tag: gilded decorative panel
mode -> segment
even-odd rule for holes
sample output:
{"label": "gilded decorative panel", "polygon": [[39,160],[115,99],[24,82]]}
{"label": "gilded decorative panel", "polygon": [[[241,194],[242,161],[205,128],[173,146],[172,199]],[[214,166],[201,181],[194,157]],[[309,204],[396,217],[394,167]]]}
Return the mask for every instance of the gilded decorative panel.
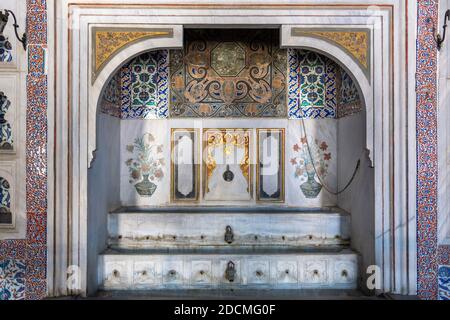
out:
{"label": "gilded decorative panel", "polygon": [[204,172],[203,176],[204,180],[204,200],[210,201],[222,201],[226,200],[243,201],[247,201],[252,199],[252,181],[250,151],[250,146],[251,132],[247,129],[206,129],[203,134],[204,144]]}
{"label": "gilded decorative panel", "polygon": [[332,30],[320,30],[296,28],[292,28],[291,32],[292,36],[310,36],[323,39],[338,45],[350,54],[353,58],[363,69],[368,76],[370,69],[370,33],[368,29]]}
{"label": "gilded decorative panel", "polygon": [[131,44],[143,40],[153,38],[160,38],[164,37],[168,38],[173,37],[173,29],[142,29],[120,28],[97,28],[99,27],[93,29],[92,33],[93,51],[93,78],[94,80],[106,64],[109,61],[119,52]]}
{"label": "gilded decorative panel", "polygon": [[287,117],[286,92],[286,86],[287,62],[286,51],[279,48],[278,32],[274,30],[213,30],[185,30],[184,51],[174,50],[170,52],[170,78],[171,82],[170,111],[170,117]]}

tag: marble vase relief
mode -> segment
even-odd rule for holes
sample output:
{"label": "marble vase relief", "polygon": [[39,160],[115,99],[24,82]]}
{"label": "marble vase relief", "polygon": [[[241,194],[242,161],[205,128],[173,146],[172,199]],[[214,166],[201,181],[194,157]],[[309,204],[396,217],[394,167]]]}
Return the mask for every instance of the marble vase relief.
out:
{"label": "marble vase relief", "polygon": [[258,149],[257,172],[257,200],[262,201],[283,202],[285,190],[284,181],[285,137],[285,129],[257,129],[257,143]]}
{"label": "marble vase relief", "polygon": [[205,129],[203,136],[204,146],[204,153],[203,157],[204,161],[204,200],[209,201],[248,201],[252,199],[252,179],[251,170],[250,147],[252,132],[246,129]]}
{"label": "marble vase relief", "polygon": [[0,177],[0,226],[3,225],[11,225],[12,223],[11,200],[11,195],[10,191],[11,187],[9,181],[2,177]]}
{"label": "marble vase relief", "polygon": [[320,141],[310,136],[304,136],[301,140],[292,147],[295,155],[290,161],[292,166],[295,168],[295,177],[300,180],[300,188],[305,197],[309,199],[317,198],[322,190],[323,186],[319,181],[325,179],[328,173],[329,162],[332,158],[332,154],[328,150],[329,147],[326,141]]}
{"label": "marble vase relief", "polygon": [[[0,62],[7,63],[8,63],[12,62],[13,58],[12,53],[12,47],[10,42],[2,35],[0,35]],[[1,25],[0,27],[0,32],[1,30]]]}
{"label": "marble vase relief", "polygon": [[4,35],[4,30],[6,26],[9,19],[7,13],[6,15],[2,12],[0,12],[0,62],[4,62],[8,63],[12,61],[13,58],[11,53],[12,49],[12,45]]}
{"label": "marble vase relief", "polygon": [[0,92],[0,151],[9,151],[13,150],[13,143],[12,130],[11,126],[5,118],[7,112],[10,107],[11,103],[3,92]]}
{"label": "marble vase relief", "polygon": [[156,144],[156,141],[154,137],[151,133],[145,133],[145,134],[135,139],[133,144],[126,145],[126,150],[131,156],[125,163],[129,171],[129,181],[134,187],[139,195],[143,197],[151,197],[155,192],[158,186],[157,183],[164,178],[163,166],[166,164],[163,155],[163,146]]}
{"label": "marble vase relief", "polygon": [[199,200],[200,167],[199,144],[199,138],[200,134],[198,129],[172,129],[171,142],[172,149],[171,150],[172,163],[171,178],[171,197],[172,201],[195,201]]}

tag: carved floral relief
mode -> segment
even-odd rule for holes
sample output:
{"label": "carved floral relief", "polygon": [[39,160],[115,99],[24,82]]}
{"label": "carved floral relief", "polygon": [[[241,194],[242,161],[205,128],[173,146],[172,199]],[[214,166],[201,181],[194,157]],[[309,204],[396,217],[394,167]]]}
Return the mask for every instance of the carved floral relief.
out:
{"label": "carved floral relief", "polygon": [[130,184],[133,184],[138,194],[143,197],[151,197],[155,192],[157,188],[157,183],[164,178],[163,166],[165,165],[165,160],[163,156],[163,145],[157,144],[154,136],[150,133],[146,133],[142,136],[138,137],[134,140],[134,143],[126,146],[126,150],[131,156],[125,163],[129,171],[129,180]]}
{"label": "carved floral relief", "polygon": [[[317,175],[319,175],[321,180],[325,179],[328,173],[329,163],[332,159],[332,155],[329,151],[329,145],[324,141],[320,141],[309,136],[304,136],[300,141],[293,146],[293,150],[295,155],[291,160],[291,165],[293,165],[295,169],[295,178],[299,178],[301,183],[300,188],[305,197],[309,199],[314,199],[318,197],[323,188],[322,184],[318,182]],[[308,143],[310,149],[308,151]]]}

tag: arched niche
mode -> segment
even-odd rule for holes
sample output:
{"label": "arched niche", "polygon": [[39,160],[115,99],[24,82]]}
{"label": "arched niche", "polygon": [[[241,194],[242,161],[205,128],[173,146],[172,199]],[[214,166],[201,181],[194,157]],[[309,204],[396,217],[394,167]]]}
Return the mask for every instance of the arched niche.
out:
{"label": "arched niche", "polygon": [[169,48],[174,49],[183,47],[182,34],[182,28],[179,26],[173,26],[173,38],[166,38],[144,39],[140,41],[136,41],[123,49],[111,58],[104,66],[89,89],[88,126],[88,164],[89,168],[94,157],[94,152],[96,148],[96,117],[104,90],[111,79],[116,73],[120,67],[133,59],[143,53],[156,50]]}
{"label": "arched niche", "polygon": [[[407,230],[413,235],[412,225],[405,220],[413,217],[404,201],[407,196],[404,180],[408,178],[407,164],[414,160],[402,156],[404,144],[408,144],[407,134],[400,128],[406,128],[407,121],[403,115],[406,108],[406,95],[402,85],[394,81],[394,77],[400,77],[405,74],[404,62],[407,58],[400,41],[394,41],[399,23],[398,5],[382,6],[378,15],[367,18],[366,8],[319,7],[312,17],[310,9],[295,7],[280,10],[271,8],[252,9],[244,15],[238,15],[238,11],[221,8],[208,9],[186,8],[189,16],[179,13],[178,9],[145,7],[139,10],[129,8],[111,9],[118,13],[114,16],[103,16],[101,8],[74,6],[70,14],[61,16],[64,27],[62,34],[64,40],[57,44],[62,53],[59,57],[61,68],[57,80],[63,90],[58,91],[58,107],[63,124],[58,127],[56,138],[57,188],[55,195],[56,235],[72,239],[70,246],[55,253],[56,268],[55,289],[67,293],[65,278],[68,262],[78,264],[82,271],[79,290],[73,291],[86,295],[87,235],[87,172],[96,146],[95,125],[97,108],[103,85],[120,65],[141,52],[152,49],[148,47],[138,48],[138,44],[127,47],[128,54],[114,56],[115,62],[106,66],[92,86],[90,80],[89,59],[89,28],[95,25],[118,25],[132,27],[138,23],[150,27],[163,23],[178,24],[179,32],[173,48],[182,48],[181,32],[183,24],[210,27],[215,25],[233,27],[251,24],[255,27],[282,26],[282,46],[318,50],[326,54],[330,54],[350,69],[355,82],[359,84],[367,110],[367,144],[375,166],[375,209],[374,217],[376,228],[373,238],[375,242],[376,263],[383,271],[382,287],[379,292],[414,292],[415,276],[414,263],[416,254],[415,241],[407,241]],[[301,23],[308,27],[322,28],[363,26],[371,29],[373,41],[371,47],[372,70],[370,80],[364,80],[365,75],[345,51],[324,41],[312,38],[306,43],[304,38],[292,39],[287,35],[295,23]],[[407,258],[399,255],[407,249],[412,250]],[[391,144],[395,134],[397,143]],[[408,262],[412,268],[402,267]],[[88,52],[83,55],[73,54],[78,52]],[[168,46],[154,45],[156,49]],[[390,225],[389,221],[395,221],[395,226]],[[155,39],[158,44],[162,39]],[[66,217],[71,217],[68,224]]]}
{"label": "arched niche", "polygon": [[290,36],[290,28],[284,27],[283,28],[282,32],[284,36],[281,44],[283,47],[309,50],[319,53],[328,57],[335,62],[350,75],[359,92],[359,95],[366,112],[366,128],[367,133],[366,142],[366,147],[369,152],[369,156],[373,166],[375,161],[373,157],[374,147],[374,137],[373,130],[374,126],[373,105],[373,91],[372,82],[368,77],[367,73],[354,59],[350,54],[341,47],[328,41],[305,35],[296,37]]}

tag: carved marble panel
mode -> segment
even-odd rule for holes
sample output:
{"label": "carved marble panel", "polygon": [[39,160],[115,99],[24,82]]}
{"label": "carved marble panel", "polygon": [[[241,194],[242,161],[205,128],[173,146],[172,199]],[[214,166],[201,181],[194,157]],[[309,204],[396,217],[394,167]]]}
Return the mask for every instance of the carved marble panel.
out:
{"label": "carved marble panel", "polygon": [[[107,290],[148,289],[165,289],[172,290],[206,288],[211,289],[258,289],[262,288],[281,289],[298,289],[302,288],[315,289],[357,289],[358,263],[357,254],[350,251],[334,252],[320,254],[312,253],[280,253],[246,253],[234,255],[224,254],[217,250],[216,254],[181,254],[177,255],[167,254],[128,254],[124,253],[104,254],[100,256],[99,274],[102,281],[102,287]],[[130,276],[134,268],[134,278]],[[158,270],[162,265],[162,273]]]}
{"label": "carved marble panel", "polygon": [[163,264],[163,283],[166,285],[179,285],[183,284],[184,280],[184,273],[183,262],[184,261],[180,260],[172,261],[165,261]]}
{"label": "carved marble panel", "polygon": [[169,141],[170,135],[170,131],[167,127],[165,120],[157,121],[150,121],[122,120],[120,123],[121,128],[120,151],[121,162],[120,195],[121,204],[126,206],[143,205],[167,205],[170,201],[170,145]]}
{"label": "carved marble panel", "polygon": [[103,282],[106,287],[113,288],[128,288],[131,286],[132,278],[132,270],[133,268],[131,260],[124,259],[122,260],[114,260],[105,262],[105,267]]}
{"label": "carved marble panel", "polygon": [[257,168],[257,200],[262,201],[267,201],[284,202],[284,180],[285,138],[285,129],[257,129],[257,141],[258,149],[257,153],[258,157],[256,168]]}
{"label": "carved marble panel", "polygon": [[172,129],[171,142],[172,165],[171,176],[171,197],[172,201],[197,201],[199,197],[200,169],[199,140],[200,138],[199,129],[177,129]]}
{"label": "carved marble panel", "polygon": [[307,285],[316,284],[326,284],[328,280],[328,261],[325,259],[319,259],[315,260],[309,260],[304,262],[303,270],[304,270],[302,282]]}
{"label": "carved marble panel", "polygon": [[285,284],[290,285],[297,284],[298,282],[297,260],[282,260],[280,261],[276,261],[274,270],[275,272],[274,278],[276,279],[277,284]]}
{"label": "carved marble panel", "polygon": [[204,148],[204,153],[203,157],[204,161],[204,200],[209,201],[248,201],[252,199],[252,178],[250,146],[251,142],[251,131],[247,129],[205,129],[203,134]]}
{"label": "carved marble panel", "polygon": [[335,261],[334,262],[334,276],[333,278],[336,283],[352,283],[356,281],[356,270],[355,265],[352,261],[346,260],[337,260]]}
{"label": "carved marble panel", "polygon": [[270,264],[269,260],[249,260],[247,264],[247,278],[248,276],[247,283],[250,284],[269,284],[270,282]]}
{"label": "carved marble panel", "polygon": [[192,285],[211,285],[213,281],[212,261],[204,260],[200,261],[192,261],[191,264],[190,280]]}
{"label": "carved marble panel", "polygon": [[286,152],[287,162],[286,167],[287,197],[289,205],[305,207],[324,207],[337,205],[337,197],[328,191],[334,192],[338,191],[337,180],[337,121],[334,119],[306,119],[304,120],[293,120],[289,121],[288,128]]}
{"label": "carved marble panel", "polygon": [[286,75],[287,69],[286,50],[279,49],[279,42],[277,30],[239,30],[211,29],[209,30],[185,30],[185,40],[184,51],[177,50],[170,53],[171,90],[170,107],[170,117],[283,117],[287,116],[286,105]]}
{"label": "carved marble panel", "polygon": [[133,286],[136,288],[145,288],[161,284],[162,280],[161,273],[161,266],[159,262],[151,261],[135,261],[133,271]]}

